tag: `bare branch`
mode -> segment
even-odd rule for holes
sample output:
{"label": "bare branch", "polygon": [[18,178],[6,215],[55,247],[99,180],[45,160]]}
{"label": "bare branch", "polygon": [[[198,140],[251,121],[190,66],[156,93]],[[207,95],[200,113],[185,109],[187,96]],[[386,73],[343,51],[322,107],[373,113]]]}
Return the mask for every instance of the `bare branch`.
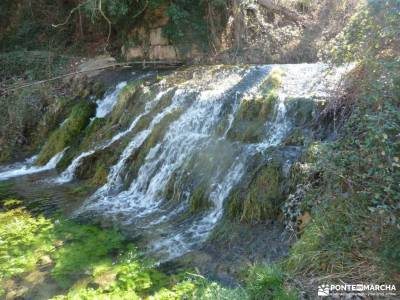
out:
{"label": "bare branch", "polygon": [[109,43],[110,38],[111,34],[111,28],[112,24],[110,20],[105,14],[102,9],[102,0],[99,0],[98,7],[98,9],[103,18],[105,19],[108,24],[108,35],[107,37],[106,48]]}

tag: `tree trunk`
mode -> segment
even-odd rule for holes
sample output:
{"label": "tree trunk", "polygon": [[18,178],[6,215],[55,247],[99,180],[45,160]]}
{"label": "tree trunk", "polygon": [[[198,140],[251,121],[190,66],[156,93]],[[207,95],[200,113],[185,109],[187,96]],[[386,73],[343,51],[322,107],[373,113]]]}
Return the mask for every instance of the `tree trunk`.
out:
{"label": "tree trunk", "polygon": [[244,19],[244,14],[241,7],[241,0],[233,0],[233,5],[234,29],[234,33],[233,31],[234,37],[234,45],[236,49],[241,49],[243,46],[243,39],[242,39],[244,32],[245,28]]}

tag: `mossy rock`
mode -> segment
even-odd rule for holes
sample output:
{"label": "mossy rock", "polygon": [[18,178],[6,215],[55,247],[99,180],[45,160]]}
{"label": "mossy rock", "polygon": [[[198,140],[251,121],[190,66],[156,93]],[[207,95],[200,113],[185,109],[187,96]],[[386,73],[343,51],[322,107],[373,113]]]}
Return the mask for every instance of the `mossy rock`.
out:
{"label": "mossy rock", "polygon": [[291,100],[287,102],[287,108],[288,114],[291,118],[294,125],[298,127],[301,127],[312,123],[315,117],[316,113],[316,107],[314,99],[310,98],[296,98]]}
{"label": "mossy rock", "polygon": [[186,198],[187,189],[187,185],[190,184],[192,185],[190,195],[188,200],[189,206],[188,214],[187,216],[199,213],[206,210],[211,207],[211,203],[208,196],[209,192],[207,187],[209,186],[207,180],[197,183],[189,183],[194,179],[183,176],[178,176],[175,172],[171,177],[164,192],[164,196],[167,200],[172,201],[180,201],[184,198]]}
{"label": "mossy rock", "polygon": [[278,68],[273,68],[266,79],[262,82],[260,86],[261,90],[265,93],[270,91],[271,90],[275,90],[281,87],[283,82],[284,71],[282,69]]}
{"label": "mossy rock", "polygon": [[36,162],[37,165],[43,165],[47,163],[54,155],[62,151],[72,143],[80,135],[83,130],[89,123],[91,117],[95,114],[96,106],[94,102],[90,101],[83,100],[74,106],[70,115],[66,122],[52,133],[45,145],[43,147],[40,153]]}
{"label": "mossy rock", "polygon": [[233,219],[238,219],[242,222],[255,223],[270,219],[275,219],[279,213],[281,204],[284,198],[281,185],[283,181],[283,175],[280,163],[270,162],[256,172],[248,185],[237,189],[232,192],[228,202],[228,216]]}
{"label": "mossy rock", "polygon": [[103,118],[96,118],[89,124],[91,125],[87,126],[83,133],[83,138],[81,142],[80,141],[79,150],[82,151],[86,151],[94,147],[99,145],[100,141],[103,141],[109,138],[108,134],[104,131],[105,127],[106,129],[107,119]]}
{"label": "mossy rock", "polygon": [[141,81],[134,81],[127,84],[121,91],[118,96],[118,101],[110,115],[110,123],[115,124],[127,125],[131,120],[132,116],[139,111],[142,111],[144,106],[145,100],[146,100],[142,92],[140,91],[144,91],[140,88],[143,82]]}
{"label": "mossy rock", "polygon": [[189,204],[189,213],[195,214],[208,209],[212,204],[209,197],[216,174],[226,174],[234,161],[237,153],[232,147],[230,143],[220,139],[219,141],[208,145],[204,147],[198,147],[196,151],[184,165],[172,175],[164,191],[164,197],[169,201],[181,201],[188,200]]}
{"label": "mossy rock", "polygon": [[204,184],[199,184],[192,192],[190,198],[189,197],[190,208],[190,212],[193,214],[198,213],[207,209],[211,206],[211,204],[208,197],[209,194],[207,190],[207,186]]}
{"label": "mossy rock", "polygon": [[273,112],[274,106],[276,102],[277,96],[276,92],[272,91],[265,97],[253,99],[244,99],[241,101],[239,109],[236,115],[231,128],[230,129],[227,134],[228,139],[235,141],[239,141],[247,143],[255,143],[261,141],[263,137],[265,124]]}
{"label": "mossy rock", "polygon": [[96,152],[89,156],[84,158],[82,162],[76,171],[76,177],[81,180],[89,180],[92,185],[96,186],[100,186],[106,182],[110,167],[117,162],[119,156],[113,147],[111,147]]}

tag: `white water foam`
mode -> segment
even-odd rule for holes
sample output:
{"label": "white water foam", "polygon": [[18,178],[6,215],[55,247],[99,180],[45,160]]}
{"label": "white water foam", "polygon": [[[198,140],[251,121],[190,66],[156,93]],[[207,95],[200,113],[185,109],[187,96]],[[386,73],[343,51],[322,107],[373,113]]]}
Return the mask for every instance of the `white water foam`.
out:
{"label": "white water foam", "polygon": [[108,141],[102,145],[98,146],[91,150],[82,153],[74,159],[68,167],[56,178],[50,181],[55,183],[62,184],[72,181],[74,177],[76,170],[82,163],[83,159],[93,154],[97,151],[103,150],[110,146],[117,141],[121,139],[132,131],[143,116],[147,115],[162,98],[166,94],[172,90],[168,89],[159,93],[158,93],[156,97],[151,101],[146,104],[144,111],[135,118],[127,129],[117,134]]}
{"label": "white water foam", "polygon": [[118,83],[115,89],[111,92],[106,94],[104,98],[100,100],[96,101],[97,106],[96,110],[96,114],[95,118],[103,118],[111,112],[118,101],[118,97],[123,88],[127,85],[127,84],[126,80],[122,82]]}
{"label": "white water foam", "polygon": [[25,164],[21,164],[15,165],[7,170],[0,173],[0,181],[10,179],[10,178],[22,176],[47,171],[55,168],[57,164],[62,158],[66,150],[65,148],[63,151],[57,154],[50,159],[46,165],[42,166],[34,166],[33,164],[38,156],[34,156],[34,157],[27,160]]}
{"label": "white water foam", "polygon": [[[182,255],[205,240],[223,215],[223,205],[230,192],[240,181],[245,173],[248,161],[257,154],[264,155],[266,149],[277,145],[283,141],[292,128],[292,124],[287,115],[287,105],[291,98],[322,98],[327,96],[326,85],[335,80],[327,79],[328,66],[320,64],[280,65],[285,74],[282,87],[278,91],[278,99],[275,105],[272,119],[265,124],[265,135],[263,141],[257,144],[247,144],[226,141],[226,135],[233,122],[240,105],[241,98],[255,96],[259,91],[260,83],[265,79],[271,69],[279,66],[267,66],[246,68],[218,71],[215,76],[198,78],[194,75],[192,80],[180,86],[173,97],[172,104],[158,113],[147,128],[136,134],[121,155],[118,162],[112,167],[106,184],[92,195],[78,213],[92,211],[113,218],[117,216],[118,220],[127,224],[134,224],[138,230],[147,230],[157,236],[150,241],[150,251],[162,255],[161,260],[167,260]],[[212,205],[206,212],[180,222],[174,222],[175,217],[187,210],[188,203],[184,200],[170,210],[163,208],[165,190],[175,172],[180,170],[200,151],[205,151],[218,140],[230,145],[237,158],[230,160],[227,168],[214,168],[209,175],[212,183],[208,191],[208,198]],[[127,188],[124,184],[124,171],[130,158],[166,115],[177,108],[184,110],[179,118],[170,124],[163,139],[149,151],[136,176]],[[228,122],[221,138],[216,138],[213,134],[217,126],[226,116],[226,107],[229,107]]]}

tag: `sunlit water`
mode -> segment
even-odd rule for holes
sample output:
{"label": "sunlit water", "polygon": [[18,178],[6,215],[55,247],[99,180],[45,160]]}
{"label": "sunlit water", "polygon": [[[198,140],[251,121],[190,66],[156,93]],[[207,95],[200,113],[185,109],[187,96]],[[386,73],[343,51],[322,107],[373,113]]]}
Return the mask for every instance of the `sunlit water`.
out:
{"label": "sunlit water", "polygon": [[[222,69],[211,76],[197,77],[168,89],[161,85],[158,91],[141,112],[133,118],[129,127],[117,133],[109,140],[100,143],[90,150],[76,156],[66,170],[54,179],[55,183],[62,184],[72,180],[77,169],[84,159],[126,137],[135,132],[121,153],[117,162],[110,169],[106,183],[89,197],[75,215],[96,214],[115,221],[149,235],[148,250],[158,256],[161,261],[179,256],[195,248],[204,242],[223,216],[225,200],[247,171],[248,162],[257,155],[268,155],[268,149],[278,145],[286,138],[292,127],[291,121],[287,114],[287,103],[292,98],[310,98],[318,100],[326,98],[334,87],[345,70],[336,70],[330,73],[328,66],[321,64],[302,64],[298,65],[259,66]],[[275,105],[272,119],[265,122],[265,136],[259,143],[249,144],[231,141],[227,138],[227,134],[233,123],[242,99],[254,97],[261,93],[260,86],[274,67],[279,67],[284,73],[282,86],[278,89],[278,100]],[[168,184],[173,176],[191,178],[198,175],[195,170],[185,169],[192,159],[202,153],[206,153],[212,159],[223,154],[225,161],[223,165],[216,161],[206,177],[210,183],[207,188],[208,198],[211,204],[210,208],[202,213],[188,217],[179,218],[188,211],[188,201],[192,192],[189,188],[185,190],[179,203],[168,203],[164,195]],[[183,110],[176,120],[169,124],[165,136],[148,153],[134,178],[126,184],[127,161],[140,148],[156,126],[168,116],[178,110]],[[0,172],[0,180],[33,173],[54,168],[64,154],[60,153],[53,157],[46,166],[40,167],[33,166],[34,159],[22,164],[12,166]],[[117,102],[118,95],[127,83],[123,81],[98,104],[96,117],[107,117]],[[139,121],[151,112],[153,116],[146,129],[134,131]],[[173,93],[171,103],[158,111],[153,111],[162,98],[169,93]],[[222,133],[217,134],[217,128],[223,121],[226,125]]]}

